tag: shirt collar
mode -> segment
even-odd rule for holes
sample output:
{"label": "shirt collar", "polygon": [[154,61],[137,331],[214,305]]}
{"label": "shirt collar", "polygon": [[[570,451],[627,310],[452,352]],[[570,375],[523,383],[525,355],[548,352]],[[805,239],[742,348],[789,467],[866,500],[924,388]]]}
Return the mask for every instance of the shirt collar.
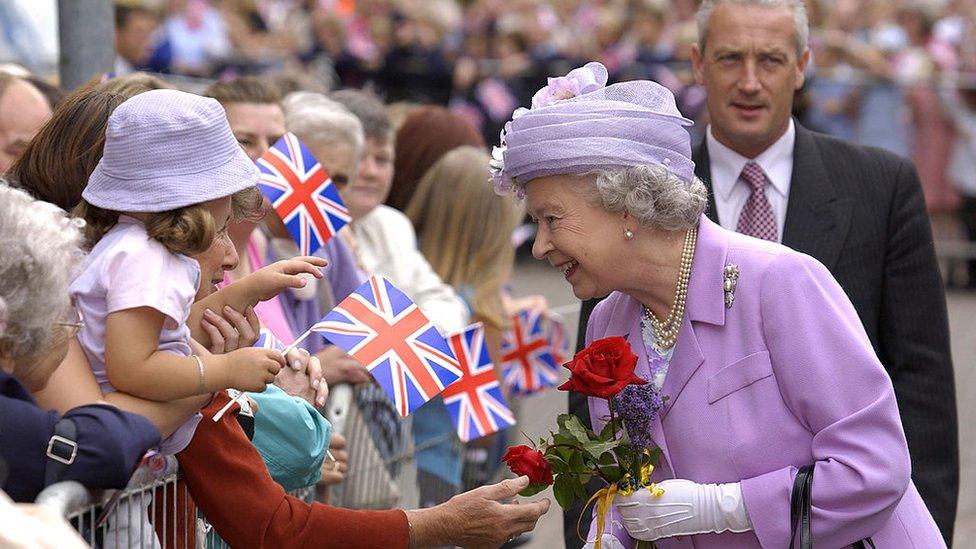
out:
{"label": "shirt collar", "polygon": [[713,177],[712,183],[714,192],[723,200],[727,200],[735,186],[744,167],[751,160],[755,162],[762,168],[775,191],[785,198],[788,194],[792,172],[793,151],[795,140],[795,125],[791,117],[787,130],[781,137],[755,158],[750,159],[738,153],[719,142],[713,135],[711,125],[709,125],[706,135],[710,166]]}

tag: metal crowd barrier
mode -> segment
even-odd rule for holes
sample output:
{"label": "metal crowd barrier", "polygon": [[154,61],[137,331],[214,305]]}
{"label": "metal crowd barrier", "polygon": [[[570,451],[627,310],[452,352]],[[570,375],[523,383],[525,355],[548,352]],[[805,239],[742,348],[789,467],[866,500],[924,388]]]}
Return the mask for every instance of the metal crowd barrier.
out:
{"label": "metal crowd barrier", "polygon": [[[124,490],[89,490],[76,481],[65,481],[52,484],[39,494],[34,503],[50,508],[63,516],[91,547],[105,549],[150,549],[171,548],[190,549],[197,548],[222,549],[229,546],[218,537],[204,517],[194,510],[187,486],[181,479],[175,458],[171,456],[159,457],[158,461],[139,467]],[[294,489],[290,494],[307,502],[314,501],[315,486]]]}
{"label": "metal crowd barrier", "polygon": [[[191,505],[192,500],[186,485],[181,479],[175,457],[156,455],[144,461],[123,490],[89,490],[76,481],[63,481],[49,486],[38,495],[34,503],[51,508],[65,518],[91,547],[105,549],[160,549],[165,548],[194,549],[198,548],[223,549],[229,546],[220,539],[202,514]],[[321,500],[333,505],[352,508],[412,508],[418,506],[420,492],[438,488],[425,485],[415,466],[415,452],[448,441],[456,451],[463,454],[466,450],[453,433],[430,440],[421,445],[412,444],[409,419],[404,424],[404,435],[407,441],[402,452],[386,459],[368,456],[367,432],[346,432],[350,462],[346,480],[327,492],[312,486],[301,488],[290,493],[306,502]],[[465,478],[461,481],[467,490],[475,479]],[[340,388],[337,401],[341,408],[345,398]],[[345,431],[343,421],[335,425],[337,433]],[[444,494],[447,500],[453,492]]]}

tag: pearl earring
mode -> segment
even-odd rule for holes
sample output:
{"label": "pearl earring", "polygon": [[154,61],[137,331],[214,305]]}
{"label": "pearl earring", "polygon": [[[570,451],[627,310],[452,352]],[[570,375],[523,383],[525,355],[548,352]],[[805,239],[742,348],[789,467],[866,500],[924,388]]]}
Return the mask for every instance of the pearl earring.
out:
{"label": "pearl earring", "polygon": [[632,240],[635,236],[633,232],[629,229],[625,229],[624,231],[624,235],[625,239],[630,240]]}

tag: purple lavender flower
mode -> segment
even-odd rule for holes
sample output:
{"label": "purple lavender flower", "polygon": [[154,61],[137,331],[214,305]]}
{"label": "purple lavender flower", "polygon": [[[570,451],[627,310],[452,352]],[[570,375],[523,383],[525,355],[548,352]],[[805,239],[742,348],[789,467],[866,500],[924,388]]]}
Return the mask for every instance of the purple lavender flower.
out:
{"label": "purple lavender flower", "polygon": [[655,447],[650,436],[652,423],[663,406],[663,397],[652,383],[641,385],[628,385],[611,399],[615,410],[622,419],[629,438],[633,445],[640,448],[649,449]]}

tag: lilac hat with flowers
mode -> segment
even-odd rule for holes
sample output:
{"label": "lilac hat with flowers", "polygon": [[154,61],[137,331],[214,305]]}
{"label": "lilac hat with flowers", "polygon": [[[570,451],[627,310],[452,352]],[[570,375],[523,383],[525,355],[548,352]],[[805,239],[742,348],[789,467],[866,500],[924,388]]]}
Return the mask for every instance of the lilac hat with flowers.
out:
{"label": "lilac hat with flowers", "polygon": [[114,211],[151,213],[167,211],[224,197],[257,184],[259,173],[255,164],[249,159],[232,134],[223,109],[216,100],[174,90],[153,90],[135,96],[118,106],[109,117],[103,156],[90,177],[82,196],[89,204]]}
{"label": "lilac hat with flowers", "polygon": [[691,159],[690,137],[685,127],[694,124],[678,112],[673,95],[667,88],[650,81],[632,81],[606,86],[608,74],[603,64],[592,62],[569,72],[565,77],[552,78],[533,96],[531,108],[518,108],[501,133],[501,146],[494,148],[489,166],[492,181],[498,194],[514,193],[521,196],[525,182],[538,177],[587,173],[592,170],[647,165],[662,165],[682,180],[690,183],[694,178],[694,164]]}

